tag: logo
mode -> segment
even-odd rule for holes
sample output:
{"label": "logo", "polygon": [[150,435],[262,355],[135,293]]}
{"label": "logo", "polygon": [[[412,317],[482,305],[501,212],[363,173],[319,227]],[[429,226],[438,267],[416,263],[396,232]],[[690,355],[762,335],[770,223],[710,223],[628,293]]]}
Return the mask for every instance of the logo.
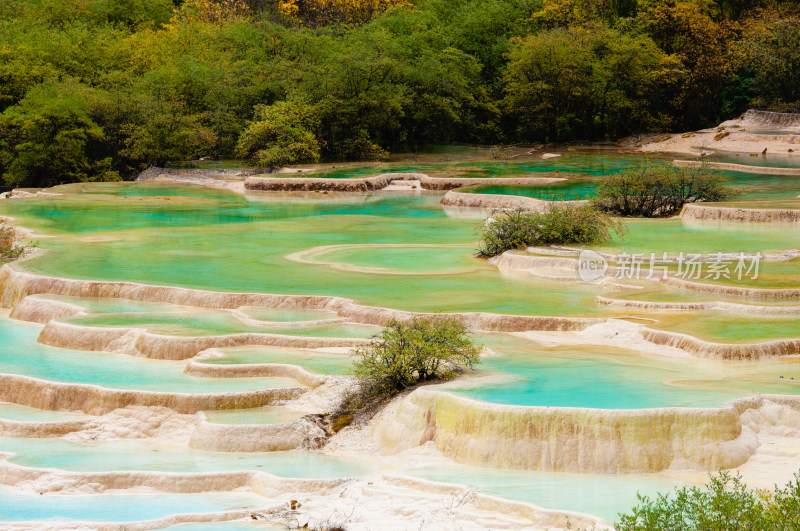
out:
{"label": "logo", "polygon": [[579,278],[584,282],[590,283],[598,281],[604,277],[608,268],[608,262],[602,255],[595,251],[589,250],[584,250],[579,254],[577,265],[577,270]]}

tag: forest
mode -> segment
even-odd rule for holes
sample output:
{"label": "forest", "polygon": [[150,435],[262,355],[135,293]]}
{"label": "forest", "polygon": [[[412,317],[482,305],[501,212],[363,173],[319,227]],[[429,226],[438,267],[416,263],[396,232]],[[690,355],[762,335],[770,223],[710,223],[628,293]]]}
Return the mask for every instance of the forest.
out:
{"label": "forest", "polygon": [[46,186],[64,182],[129,179],[149,166],[201,158],[245,159],[265,171],[287,164],[327,161],[381,160],[392,152],[438,143],[544,143],[611,140],[643,132],[677,132],[711,126],[751,108],[800,111],[800,6],[797,1],[745,0],[5,0],[0,3],[0,173],[7,186]]}

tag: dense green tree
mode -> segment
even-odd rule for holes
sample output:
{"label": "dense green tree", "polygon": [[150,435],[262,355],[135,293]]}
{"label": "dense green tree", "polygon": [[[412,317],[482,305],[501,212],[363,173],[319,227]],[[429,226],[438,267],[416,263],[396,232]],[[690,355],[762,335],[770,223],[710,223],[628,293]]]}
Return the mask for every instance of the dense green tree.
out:
{"label": "dense green tree", "polygon": [[[799,106],[798,14],[796,3],[773,0],[440,0],[316,0],[309,2],[266,0],[7,0],[0,2],[0,112],[2,124],[0,171],[5,182],[35,184],[120,175],[130,178],[147,165],[204,156],[232,158],[259,121],[257,114],[282,102],[302,102],[314,110],[315,125],[293,138],[310,149],[272,154],[272,162],[320,158],[328,160],[373,160],[385,157],[388,151],[439,142],[555,141],[615,137],[650,130],[678,130],[712,125],[751,106],[789,110]],[[282,143],[272,140],[255,150],[260,152]],[[49,124],[38,133],[28,125],[35,123]]]}
{"label": "dense green tree", "polygon": [[732,34],[727,26],[716,22],[712,17],[716,6],[710,0],[642,0],[640,4],[637,17],[632,23],[637,29],[650,35],[661,50],[678,61],[680,67],[673,70],[672,79],[665,83],[655,95],[654,105],[664,110],[662,114],[669,117],[667,125],[670,129],[693,129],[718,123],[721,117],[722,95],[727,85],[732,79],[732,71],[728,48]]}
{"label": "dense green tree", "polygon": [[320,146],[314,133],[320,129],[319,119],[314,108],[301,102],[282,101],[270,106],[257,106],[254,119],[240,136],[236,154],[250,160],[255,166],[271,170],[289,164],[316,162],[320,160]]}
{"label": "dense green tree", "polygon": [[40,186],[57,184],[64,181],[119,180],[119,175],[111,169],[111,157],[105,144],[106,138],[103,129],[94,119],[93,110],[100,100],[108,96],[73,80],[58,83],[45,83],[30,90],[19,104],[8,108],[0,116],[0,161],[5,181],[10,184],[25,186]]}
{"label": "dense green tree", "polygon": [[506,110],[512,121],[517,124],[518,139],[525,140],[563,141],[572,138],[595,138],[606,135],[617,136],[649,125],[652,119],[648,109],[649,94],[654,90],[654,82],[664,59],[663,55],[647,37],[624,35],[617,30],[602,25],[568,29],[561,28],[543,31],[519,41],[509,54],[510,61],[506,77]]}
{"label": "dense green tree", "polygon": [[800,111],[800,13],[781,17],[776,10],[765,10],[760,12],[746,23],[741,40],[736,45],[734,55],[739,74],[742,79],[753,81],[742,88],[747,89],[755,104],[760,107],[779,107],[788,106],[789,110]]}

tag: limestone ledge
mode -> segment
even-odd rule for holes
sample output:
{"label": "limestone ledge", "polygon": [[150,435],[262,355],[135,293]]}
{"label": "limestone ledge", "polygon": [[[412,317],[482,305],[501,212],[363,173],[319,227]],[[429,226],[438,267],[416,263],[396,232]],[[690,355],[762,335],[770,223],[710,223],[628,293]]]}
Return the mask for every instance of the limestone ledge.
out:
{"label": "limestone ledge", "polygon": [[[705,161],[681,160],[674,160],[673,165],[677,167],[694,168],[704,168],[733,171],[745,173],[776,175],[796,175],[800,176],[800,168],[786,168],[780,167],[758,166],[730,163],[725,163]],[[766,140],[762,135],[761,139]]]}
{"label": "limestone ledge", "polygon": [[321,177],[293,178],[249,177],[245,180],[244,186],[247,191],[323,191],[346,192],[374,191],[386,188],[391,185],[393,181],[419,181],[421,189],[441,191],[475,185],[489,184],[500,185],[518,185],[541,186],[563,181],[565,178],[545,178],[541,177],[523,178],[436,178],[420,173],[388,173],[364,178],[342,179],[333,179]]}
{"label": "limestone ledge", "polygon": [[797,355],[800,354],[800,338],[783,339],[754,343],[718,343],[706,341],[686,334],[643,327],[642,334],[646,340],[657,345],[669,346],[683,350],[697,357],[727,360],[750,360]]}
{"label": "limestone ledge", "polygon": [[312,389],[316,388],[326,383],[331,377],[313,373],[297,365],[274,363],[244,364],[212,364],[203,361],[222,358],[224,354],[215,349],[210,349],[202,352],[196,357],[188,361],[184,373],[189,375],[210,378],[236,378],[259,377],[279,377],[292,379]]}
{"label": "limestone ledge", "polygon": [[[664,285],[694,292],[754,299],[781,301],[796,299],[800,300],[800,288],[757,288],[753,287],[706,283],[692,281],[673,276],[668,276],[664,278],[653,278],[650,282],[659,282]],[[536,268],[550,267],[575,270],[577,266],[576,260],[559,256],[538,256],[521,254],[509,251],[491,259],[491,263],[502,269],[526,272]],[[797,255],[794,249],[777,254],[764,255],[763,259],[769,261],[784,261],[795,259]],[[619,268],[610,267],[606,272],[606,279],[611,280]],[[713,255],[705,258],[710,261],[716,259]],[[575,281],[579,280],[575,274]]]}
{"label": "limestone ledge", "polygon": [[695,204],[688,204],[683,207],[679,217],[683,219],[751,223],[800,223],[800,210],[784,209],[762,209],[729,207]]}
{"label": "limestone ledge", "polygon": [[26,297],[17,305],[12,310],[9,317],[14,319],[44,324],[51,320],[55,319],[87,315],[88,313],[86,309],[78,305],[62,301],[32,297]]}
{"label": "limestone ledge", "polygon": [[206,420],[205,416],[202,412],[197,414],[200,418],[189,442],[190,447],[201,450],[223,452],[262,452],[285,451],[301,448],[316,448],[320,442],[325,440],[326,434],[324,430],[314,422],[304,417],[293,422],[272,424],[225,424],[211,423]]}
{"label": "limestone ledge", "polygon": [[[490,210],[508,210],[521,209],[534,212],[546,212],[552,205],[561,206],[578,206],[588,204],[588,201],[547,201],[531,197],[496,194],[483,194],[448,191],[441,201],[442,205],[453,207],[479,208]],[[494,178],[492,184],[498,184]]]}
{"label": "limestone ledge", "polygon": [[739,297],[749,299],[756,299],[782,301],[796,299],[800,300],[800,288],[757,288],[751,287],[720,284],[711,284],[692,281],[670,276],[661,280],[662,284],[693,292]]}
{"label": "limestone ledge", "polygon": [[[419,313],[361,305],[349,299],[331,296],[294,295],[218,292],[177,287],[149,285],[129,282],[101,281],[56,278],[23,271],[19,264],[4,264],[0,270],[0,303],[3,307],[15,309],[26,296],[41,294],[96,298],[116,298],[159,303],[167,303],[215,309],[236,309],[246,305],[282,309],[300,309],[329,310],[354,323],[377,325],[384,325],[392,319],[403,321],[419,316],[435,319],[454,318],[475,330],[510,332],[532,330],[567,331],[583,329],[599,319],[562,317],[509,315],[480,312],[448,313]],[[90,347],[95,341],[108,344],[122,338],[121,330],[131,334],[124,340],[130,342],[144,355],[157,347],[150,342],[171,342],[170,348],[186,349],[175,356],[191,357],[186,353],[194,350],[194,355],[202,350],[218,346],[234,346],[239,340],[225,339],[236,336],[216,336],[212,338],[192,338],[188,343],[181,337],[157,336],[126,328],[96,328],[106,331],[104,337],[97,331],[97,339],[92,338],[72,340],[75,345],[85,341]],[[52,336],[53,343],[58,344],[60,332],[73,335],[87,330],[68,330],[69,325],[54,320],[50,330],[43,330],[44,337]],[[26,314],[21,309],[16,312],[17,318],[27,320],[28,315],[35,317],[40,314],[33,302],[25,304]],[[277,339],[266,339],[267,334],[249,334],[252,338],[241,337],[241,341],[262,338],[263,344],[276,344]],[[317,340],[321,346],[328,340],[324,338],[302,338],[310,343]],[[286,346],[298,345],[300,341],[288,338]],[[348,346],[359,342],[350,338]],[[331,343],[346,340],[330,338]]]}
{"label": "limestone ledge", "polygon": [[800,314],[800,306],[778,305],[760,305],[733,303],[722,301],[700,301],[678,302],[636,300],[616,299],[599,295],[595,300],[599,304],[617,307],[656,311],[721,311],[746,314],[773,315],[789,315]]}
{"label": "limestone ledge", "polygon": [[742,422],[742,414],[757,411],[770,401],[789,411],[786,415],[794,424],[800,423],[800,398],[768,395],[739,400],[723,408],[668,408],[633,410],[601,410],[585,408],[534,407],[501,405],[481,402],[439,391],[424,388],[415,391],[403,399],[393,416],[381,419],[378,430],[383,453],[392,454],[432,441],[439,451],[458,462],[473,465],[527,470],[604,473],[655,472],[670,469],[710,471],[738,466],[747,461],[759,445],[756,426]]}
{"label": "limestone ledge", "polygon": [[295,399],[306,390],[300,387],[264,389],[240,392],[222,393],[178,393],[114,389],[94,385],[56,382],[19,375],[7,374],[0,374],[0,400],[36,408],[55,411],[80,411],[92,415],[99,415],[132,405],[154,407],[165,407],[180,413],[193,413],[206,410],[255,408]]}
{"label": "limestone ledge", "polygon": [[[543,529],[593,529],[597,531],[613,531],[612,527],[605,525],[596,517],[582,513],[567,511],[559,511],[547,509],[533,505],[478,493],[473,493],[472,502],[476,509],[481,509],[496,512],[534,522]],[[467,497],[470,491],[468,487],[397,475],[384,475],[383,480],[391,485],[421,491],[444,498],[459,499]]]}
{"label": "limestone ledge", "polygon": [[368,342],[361,339],[302,336],[293,336],[277,334],[247,333],[212,336],[170,336],[151,333],[146,330],[138,328],[84,326],[53,320],[46,323],[38,338],[38,342],[46,345],[77,350],[111,352],[164,360],[183,360],[191,358],[207,349],[253,345],[275,346],[297,348],[350,347]]}
{"label": "limestone ledge", "polygon": [[[27,467],[8,462],[9,454],[0,454],[0,483],[29,492],[45,494],[96,494],[129,490],[174,493],[208,493],[241,490],[284,502],[261,510],[246,510],[207,514],[173,515],[154,521],[125,523],[36,522],[33,528],[50,531],[56,529],[98,529],[104,531],[117,531],[120,527],[140,531],[165,528],[179,523],[224,521],[237,519],[283,521],[288,509],[287,501],[293,499],[302,500],[301,509],[290,514],[309,521],[315,521],[351,505],[359,507],[359,518],[353,525],[354,529],[397,529],[408,523],[408,514],[424,507],[431,520],[431,529],[443,530],[457,527],[476,531],[488,527],[503,529],[536,529],[561,530],[575,527],[605,531],[611,529],[596,517],[580,513],[547,509],[529,504],[476,493],[466,486],[445,484],[401,476],[385,476],[368,480],[336,479],[288,479],[257,471],[208,473],[128,472],[77,472]],[[464,500],[464,504],[442,509],[442,498]],[[3,527],[14,530],[31,529],[26,522],[19,527]]]}

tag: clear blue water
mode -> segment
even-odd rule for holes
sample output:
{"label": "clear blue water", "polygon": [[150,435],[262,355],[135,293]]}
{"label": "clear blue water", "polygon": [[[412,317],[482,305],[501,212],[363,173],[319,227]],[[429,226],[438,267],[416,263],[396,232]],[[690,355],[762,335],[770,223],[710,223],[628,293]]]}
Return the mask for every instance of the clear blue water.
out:
{"label": "clear blue water", "polygon": [[748,393],[744,392],[693,389],[669,385],[668,381],[684,379],[685,375],[665,369],[624,364],[599,357],[597,359],[554,355],[548,352],[537,354],[530,352],[507,356],[484,358],[480,366],[479,373],[502,376],[502,381],[489,381],[471,388],[467,382],[450,391],[456,394],[479,400],[503,404],[530,406],[575,407],[610,409],[641,409],[663,407],[719,407]]}

